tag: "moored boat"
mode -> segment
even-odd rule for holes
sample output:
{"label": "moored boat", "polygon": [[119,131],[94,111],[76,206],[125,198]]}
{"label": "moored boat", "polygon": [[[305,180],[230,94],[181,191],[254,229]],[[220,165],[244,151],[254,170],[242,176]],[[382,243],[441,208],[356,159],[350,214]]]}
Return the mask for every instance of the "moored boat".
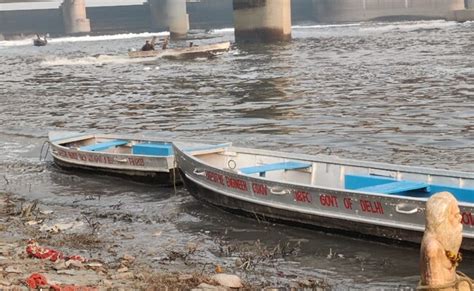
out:
{"label": "moored boat", "polygon": [[129,51],[127,55],[131,58],[145,58],[158,57],[181,58],[206,57],[212,56],[220,52],[224,52],[230,50],[230,42],[224,42],[220,43],[205,45],[195,46],[180,48],[171,48],[155,50],[143,51]]}
{"label": "moored boat", "polygon": [[425,219],[425,205],[428,198],[435,193],[443,191],[451,192],[458,200],[462,216],[463,230],[463,249],[474,251],[474,173],[360,161],[322,155],[313,156],[227,146],[208,154],[197,156],[183,150],[192,145],[178,142],[174,143],[175,159],[184,183],[189,192],[196,198],[234,212],[313,227],[376,238],[419,243],[423,235]]}
{"label": "moored boat", "polygon": [[[55,163],[61,167],[70,169],[83,170],[123,176],[133,180],[155,183],[161,185],[172,185],[179,182],[179,177],[175,171],[175,167],[173,150],[171,142],[158,139],[118,135],[94,134],[67,132],[51,132],[49,135],[50,151]],[[212,152],[212,148],[196,147],[192,149],[188,149],[196,154],[203,153]]]}

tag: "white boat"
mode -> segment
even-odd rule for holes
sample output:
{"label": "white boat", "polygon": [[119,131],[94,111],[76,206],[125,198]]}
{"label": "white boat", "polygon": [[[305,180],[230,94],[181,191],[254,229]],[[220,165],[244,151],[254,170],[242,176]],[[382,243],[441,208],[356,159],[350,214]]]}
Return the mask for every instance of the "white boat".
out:
{"label": "white boat", "polygon": [[212,56],[220,52],[224,52],[230,50],[230,42],[223,42],[221,43],[212,44],[206,45],[195,46],[180,48],[171,48],[147,51],[129,51],[127,55],[131,58],[154,58],[159,57],[180,58],[207,57]]}
{"label": "white boat", "polygon": [[[161,185],[172,185],[180,182],[179,177],[175,171],[175,166],[173,150],[171,142],[160,139],[118,135],[98,134],[93,134],[69,132],[49,132],[50,152],[56,164],[61,167],[70,169],[83,170],[123,176],[133,180],[155,183]],[[188,149],[196,154],[203,153],[212,152],[212,148],[195,147],[192,149]]]}
{"label": "white boat", "polygon": [[474,173],[379,163],[338,158],[334,156],[318,155],[314,156],[226,146],[207,154],[196,156],[184,149],[193,145],[178,142],[174,144],[175,157],[183,182],[190,193],[196,198],[231,211],[265,219],[275,220],[375,238],[420,243],[424,230],[426,200],[435,193],[445,191],[451,192],[458,200],[462,215],[463,231],[463,249],[474,250]]}

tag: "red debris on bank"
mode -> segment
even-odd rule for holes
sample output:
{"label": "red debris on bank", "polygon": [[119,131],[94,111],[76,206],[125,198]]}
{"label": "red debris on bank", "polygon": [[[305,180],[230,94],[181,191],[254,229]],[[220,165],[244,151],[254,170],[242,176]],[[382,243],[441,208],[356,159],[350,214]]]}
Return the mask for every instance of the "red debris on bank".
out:
{"label": "red debris on bank", "polygon": [[53,262],[55,262],[60,259],[63,259],[67,261],[70,260],[75,260],[81,262],[85,262],[88,260],[78,255],[69,256],[65,256],[60,252],[56,250],[44,247],[39,246],[35,240],[29,240],[26,249],[27,254],[31,257],[34,257],[40,259],[48,259]]}
{"label": "red debris on bank", "polygon": [[82,286],[70,285],[61,285],[49,284],[45,276],[41,274],[37,273],[34,273],[30,275],[26,281],[27,286],[31,289],[47,288],[51,289],[55,291],[97,291],[98,289],[99,288],[93,287]]}

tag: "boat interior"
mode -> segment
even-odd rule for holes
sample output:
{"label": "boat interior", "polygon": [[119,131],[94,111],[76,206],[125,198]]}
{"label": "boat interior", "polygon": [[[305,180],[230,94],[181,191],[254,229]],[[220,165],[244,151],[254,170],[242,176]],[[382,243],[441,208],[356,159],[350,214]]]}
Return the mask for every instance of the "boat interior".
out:
{"label": "boat interior", "polygon": [[172,144],[167,142],[150,141],[142,140],[135,140],[115,139],[92,136],[87,138],[59,144],[62,146],[82,151],[88,151],[106,153],[135,155],[158,156],[166,157],[173,155],[173,151]]}
{"label": "boat interior", "polygon": [[429,197],[437,192],[450,191],[459,201],[474,203],[474,178],[457,177],[454,172],[441,170],[433,172],[427,169],[399,166],[380,164],[346,160],[335,158],[316,159],[308,161],[293,159],[286,156],[255,154],[248,149],[241,151],[237,149],[229,148],[225,151],[201,156],[198,158],[210,166],[252,177],[256,177],[281,182],[301,184],[311,187],[321,187],[347,191],[347,190],[378,194],[388,194],[415,197]]}

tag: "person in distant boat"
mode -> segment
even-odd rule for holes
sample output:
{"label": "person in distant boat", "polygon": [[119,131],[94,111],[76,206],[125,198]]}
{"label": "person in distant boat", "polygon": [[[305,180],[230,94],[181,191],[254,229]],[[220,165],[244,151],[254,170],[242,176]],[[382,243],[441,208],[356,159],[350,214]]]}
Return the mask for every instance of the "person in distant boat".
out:
{"label": "person in distant boat", "polygon": [[36,34],[37,38],[33,40],[33,44],[36,46],[45,46],[47,43],[46,35],[45,34],[44,39],[41,39],[40,35],[38,34]]}
{"label": "person in distant boat", "polygon": [[145,44],[141,49],[143,51],[150,51],[155,50],[154,45],[154,44],[147,40]]}
{"label": "person in distant boat", "polygon": [[36,33],[37,39],[37,40],[42,41],[43,41],[47,42],[47,38],[46,40],[47,35],[44,35],[43,40],[38,33],[37,35]]}
{"label": "person in distant boat", "polygon": [[169,39],[167,36],[164,40],[162,47],[163,50],[167,49],[168,43],[169,43]]}

